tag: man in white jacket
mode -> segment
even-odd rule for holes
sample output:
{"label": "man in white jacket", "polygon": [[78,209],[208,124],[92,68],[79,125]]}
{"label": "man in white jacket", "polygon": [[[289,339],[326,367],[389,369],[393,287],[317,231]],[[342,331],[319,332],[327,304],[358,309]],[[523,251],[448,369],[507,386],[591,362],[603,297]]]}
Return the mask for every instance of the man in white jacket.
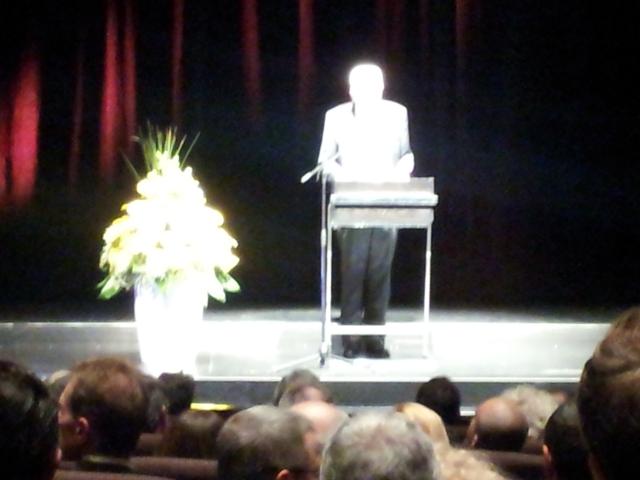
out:
{"label": "man in white jacket", "polygon": [[[323,136],[318,161],[335,182],[351,181],[366,182],[408,181],[414,166],[414,160],[409,141],[407,109],[398,103],[383,99],[384,82],[382,70],[375,64],[362,64],[353,68],[349,75],[349,83],[351,100],[328,110],[325,117]],[[396,231],[392,229],[374,228],[344,228],[339,231],[341,258],[341,323],[383,325],[390,295],[390,276],[396,240]],[[343,338],[344,356],[350,358],[363,355],[373,358],[388,358],[389,354],[384,345],[384,336],[355,337],[348,336]]]}

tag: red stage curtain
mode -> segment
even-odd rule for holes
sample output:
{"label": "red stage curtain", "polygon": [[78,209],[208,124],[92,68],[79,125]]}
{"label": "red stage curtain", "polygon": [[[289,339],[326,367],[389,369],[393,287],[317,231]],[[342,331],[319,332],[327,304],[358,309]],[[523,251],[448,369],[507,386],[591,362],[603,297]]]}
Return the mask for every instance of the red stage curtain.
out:
{"label": "red stage curtain", "polygon": [[467,64],[468,58],[467,59],[470,40],[470,31],[472,23],[474,3],[473,0],[456,0],[455,17],[455,30],[456,50],[458,73],[461,74],[465,69]]}
{"label": "red stage curtain", "polygon": [[124,145],[124,150],[128,157],[131,157],[134,144],[132,138],[135,135],[137,126],[136,111],[136,57],[135,52],[136,44],[135,37],[134,14],[131,1],[126,1],[124,8],[124,33],[122,54],[123,62],[122,66],[123,72],[123,93],[124,125],[125,137],[123,141]]}
{"label": "red stage curtain", "polygon": [[404,44],[405,40],[405,0],[393,0],[393,8],[391,18],[391,54],[394,60],[402,62],[404,60],[405,46]]}
{"label": "red stage curtain", "polygon": [[387,0],[376,0],[375,8],[376,28],[376,34],[378,47],[382,54],[386,56],[387,45],[388,41],[387,36],[387,23],[388,9]]}
{"label": "red stage curtain", "polygon": [[78,177],[79,161],[81,150],[82,126],[83,101],[84,91],[84,55],[83,46],[79,45],[76,61],[76,79],[73,106],[72,128],[70,144],[68,178],[68,182],[71,187],[75,187],[77,183]]}
{"label": "red stage curtain", "polygon": [[242,7],[242,38],[243,64],[245,87],[249,102],[249,114],[251,119],[255,122],[259,121],[261,110],[261,101],[262,97],[260,72],[261,68],[259,37],[259,29],[257,0],[243,0]]}
{"label": "red stage curtain", "polygon": [[405,23],[406,7],[405,0],[376,0],[375,8],[376,28],[376,34],[378,47],[385,57],[390,56],[392,61],[402,61],[404,57],[405,27]]}
{"label": "red stage curtain", "polygon": [[9,107],[4,92],[0,91],[0,206],[6,198],[7,192],[7,173],[9,149]]}
{"label": "red stage curtain", "polygon": [[419,30],[420,46],[421,50],[425,56],[428,56],[429,46],[429,0],[420,0],[419,7]]}
{"label": "red stage curtain", "polygon": [[171,107],[172,121],[175,126],[181,126],[182,102],[182,68],[183,46],[184,14],[184,0],[173,0],[173,24],[172,47],[172,90]]}
{"label": "red stage curtain", "polygon": [[298,52],[298,74],[299,86],[298,105],[301,113],[305,113],[307,107],[309,103],[314,80],[315,68],[314,39],[314,29],[313,0],[299,0],[299,29]]}
{"label": "red stage curtain", "polygon": [[103,83],[100,120],[99,170],[101,180],[112,185],[116,175],[116,159],[119,134],[118,124],[119,116],[119,101],[118,97],[119,85],[118,58],[117,52],[118,40],[117,15],[115,0],[108,0],[107,7],[105,33],[105,41]]}
{"label": "red stage curtain", "polygon": [[14,204],[23,205],[30,200],[34,192],[37,168],[39,123],[40,107],[40,81],[39,60],[35,49],[30,47],[22,58],[15,84],[11,121],[9,155],[10,160],[11,198]]}

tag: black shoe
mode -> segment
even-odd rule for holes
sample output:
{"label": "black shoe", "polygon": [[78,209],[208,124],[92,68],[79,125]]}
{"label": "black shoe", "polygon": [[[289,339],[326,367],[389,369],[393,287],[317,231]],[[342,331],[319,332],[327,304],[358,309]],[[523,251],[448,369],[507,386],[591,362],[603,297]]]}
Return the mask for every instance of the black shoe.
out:
{"label": "black shoe", "polygon": [[360,338],[347,336],[348,337],[343,337],[342,344],[343,342],[343,357],[350,359],[363,356],[363,352],[362,343]]}
{"label": "black shoe", "polygon": [[382,359],[386,359],[390,358],[390,354],[388,350],[382,346],[378,346],[371,348],[371,347],[367,349],[366,354],[367,358]]}
{"label": "black shoe", "polygon": [[343,356],[348,359],[353,359],[362,356],[362,352],[357,348],[349,347],[345,347],[343,351]]}

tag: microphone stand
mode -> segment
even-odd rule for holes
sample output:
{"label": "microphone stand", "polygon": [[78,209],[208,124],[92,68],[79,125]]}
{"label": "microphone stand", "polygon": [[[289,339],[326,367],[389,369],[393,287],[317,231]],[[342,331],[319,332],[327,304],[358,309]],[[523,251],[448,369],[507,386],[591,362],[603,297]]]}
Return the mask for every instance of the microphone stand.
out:
{"label": "microphone stand", "polygon": [[[314,176],[321,181],[321,224],[320,247],[321,252],[320,256],[321,266],[320,274],[321,292],[322,329],[321,334],[321,345],[318,353],[283,364],[279,365],[275,370],[280,370],[289,369],[294,366],[314,360],[318,361],[321,367],[325,365],[326,358],[329,356],[329,345],[326,340],[327,321],[331,321],[330,315],[331,313],[327,311],[329,302],[328,302],[327,275],[328,264],[327,251],[327,244],[330,233],[327,225],[328,213],[328,191],[327,184],[329,175],[324,162],[319,164],[301,177],[300,183],[305,183]],[[327,161],[333,161],[340,156],[336,154]]]}

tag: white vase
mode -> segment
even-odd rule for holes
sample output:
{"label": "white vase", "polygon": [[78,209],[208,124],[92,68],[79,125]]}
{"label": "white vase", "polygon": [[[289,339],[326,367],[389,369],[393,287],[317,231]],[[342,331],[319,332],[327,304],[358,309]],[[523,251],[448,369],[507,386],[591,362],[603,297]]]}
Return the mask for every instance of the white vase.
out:
{"label": "white vase", "polygon": [[192,374],[196,373],[196,361],[198,350],[198,341],[202,327],[204,306],[201,283],[186,280],[175,283],[163,290],[154,284],[142,283],[137,284],[134,291],[134,308],[140,354],[144,370],[156,376],[164,372],[183,372]]}

